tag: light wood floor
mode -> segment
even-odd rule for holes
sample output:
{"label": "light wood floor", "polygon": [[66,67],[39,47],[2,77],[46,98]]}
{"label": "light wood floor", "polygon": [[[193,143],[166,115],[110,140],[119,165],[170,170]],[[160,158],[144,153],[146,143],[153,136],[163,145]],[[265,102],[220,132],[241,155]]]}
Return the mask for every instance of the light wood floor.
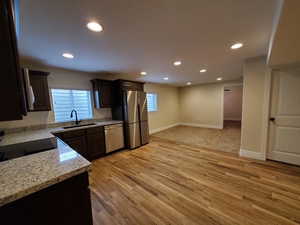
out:
{"label": "light wood floor", "polygon": [[152,136],[157,137],[186,144],[192,144],[199,147],[203,147],[222,151],[238,153],[240,149],[241,141],[241,123],[236,121],[224,121],[224,129],[214,129],[198,127],[184,126],[178,126],[156,133]]}
{"label": "light wood floor", "polygon": [[155,137],[149,144],[136,150],[119,152],[93,162],[92,171],[90,175],[94,225],[112,225],[123,224],[138,225],[165,224],[172,225],[181,224],[192,225],[196,224],[205,225],[217,224],[230,225],[277,225],[300,224],[300,167],[292,166],[271,161],[263,162],[239,158],[231,153],[207,150],[160,139]]}

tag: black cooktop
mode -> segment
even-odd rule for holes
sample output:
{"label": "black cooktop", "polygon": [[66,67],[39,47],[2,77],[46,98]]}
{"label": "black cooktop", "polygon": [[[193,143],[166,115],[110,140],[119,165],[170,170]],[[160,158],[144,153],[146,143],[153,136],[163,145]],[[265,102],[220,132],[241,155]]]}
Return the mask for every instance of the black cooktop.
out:
{"label": "black cooktop", "polygon": [[0,162],[29,155],[41,152],[50,150],[56,148],[57,148],[57,141],[55,137],[51,138],[34,141],[18,144],[6,146],[1,146],[0,149]]}

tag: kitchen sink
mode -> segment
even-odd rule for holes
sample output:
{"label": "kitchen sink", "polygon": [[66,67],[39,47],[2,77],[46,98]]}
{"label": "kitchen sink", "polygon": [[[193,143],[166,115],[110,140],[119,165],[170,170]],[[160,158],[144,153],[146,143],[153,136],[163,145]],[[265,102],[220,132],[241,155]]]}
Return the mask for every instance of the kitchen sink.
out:
{"label": "kitchen sink", "polygon": [[87,126],[96,125],[95,123],[89,123],[89,124],[75,125],[63,127],[63,129],[67,129],[81,127]]}

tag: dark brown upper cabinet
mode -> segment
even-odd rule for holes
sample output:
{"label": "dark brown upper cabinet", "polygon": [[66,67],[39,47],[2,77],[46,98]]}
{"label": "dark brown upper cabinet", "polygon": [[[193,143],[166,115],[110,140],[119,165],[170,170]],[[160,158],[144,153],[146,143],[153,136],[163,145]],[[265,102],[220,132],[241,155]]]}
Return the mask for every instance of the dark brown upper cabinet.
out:
{"label": "dark brown upper cabinet", "polygon": [[122,91],[126,91],[130,90],[135,91],[144,91],[144,83],[140,82],[131,81],[119,79],[114,81],[115,85],[117,88],[118,89]]}
{"label": "dark brown upper cabinet", "polygon": [[122,105],[123,92],[128,91],[144,91],[144,83],[140,82],[131,81],[127,80],[119,79],[114,81],[114,98],[115,98],[114,102],[114,106],[112,110],[113,115],[112,115],[114,119],[118,118],[122,118],[122,114],[123,114],[121,105]]}
{"label": "dark brown upper cabinet", "polygon": [[[45,72],[32,70],[28,70],[29,79],[30,85],[31,85],[34,97],[33,108],[30,109],[30,111],[51,111],[51,104],[50,100],[48,84],[48,80],[47,78],[49,74],[49,72]],[[27,97],[28,102],[30,98]],[[29,92],[25,94],[29,95]]]}
{"label": "dark brown upper cabinet", "polygon": [[113,82],[111,81],[105,80],[95,79],[91,81],[93,86],[93,92],[94,102],[95,108],[110,108],[113,106],[114,102],[113,90],[114,90]]}
{"label": "dark brown upper cabinet", "polygon": [[0,100],[1,104],[0,117],[0,121],[21,120],[23,116],[27,114],[26,102],[25,97],[24,82],[20,67],[15,26],[14,17],[14,12],[13,1],[9,0],[1,0],[0,3],[0,60],[1,64],[0,85]]}

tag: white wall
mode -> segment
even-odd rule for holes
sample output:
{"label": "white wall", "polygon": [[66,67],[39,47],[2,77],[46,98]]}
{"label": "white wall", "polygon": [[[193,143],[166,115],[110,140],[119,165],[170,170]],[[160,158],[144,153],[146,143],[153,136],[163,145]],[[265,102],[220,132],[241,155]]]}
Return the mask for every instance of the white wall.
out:
{"label": "white wall", "polygon": [[[92,86],[90,80],[97,78],[104,79],[108,79],[111,77],[106,77],[95,74],[80,72],[61,69],[57,68],[36,66],[32,67],[31,65],[27,67],[37,70],[46,71],[50,72],[48,79],[49,89],[54,88],[78,89],[87,90],[92,90]],[[55,122],[53,110],[48,112],[30,112],[27,116],[23,117],[23,120],[11,121],[0,122],[0,128],[11,128],[27,126],[45,124],[51,123]],[[94,108],[93,114],[95,119],[102,119],[111,118],[111,109],[98,109],[100,110]]]}
{"label": "white wall", "polygon": [[269,89],[270,85],[269,81],[271,74],[270,70],[266,64],[266,57],[259,57],[255,58],[249,59],[244,63],[244,71],[243,94],[242,125],[241,148],[241,155],[246,154],[253,154],[249,157],[253,156],[257,158],[264,158],[264,152],[266,149],[265,143],[267,138],[266,132],[268,122],[267,119],[268,115],[267,111],[267,107],[269,103],[268,94]]}
{"label": "white wall", "polygon": [[222,111],[223,103],[223,84],[213,83],[215,84],[206,84],[180,88],[180,119],[183,124],[190,125],[206,127],[217,128],[221,129],[223,122],[223,109]]}
{"label": "white wall", "polygon": [[224,91],[224,86],[228,86],[240,84],[242,82],[239,80],[235,81],[218,83],[204,84],[185,87],[180,88],[179,94],[180,102],[180,122],[186,125],[197,126],[202,127],[223,129],[223,106],[224,96],[223,89]]}
{"label": "white wall", "polygon": [[152,93],[157,93],[158,97],[158,112],[148,112],[149,120],[149,125],[150,133],[154,133],[169,127],[176,125],[180,122],[179,119],[179,95],[178,88],[166,85],[155,84],[151,83],[148,83],[144,85],[145,92]]}
{"label": "white wall", "polygon": [[224,92],[224,120],[228,120],[241,121],[242,117],[242,105],[243,91],[243,87],[241,86],[231,86],[229,87],[225,87],[225,89],[229,89],[232,91],[228,92]]}

